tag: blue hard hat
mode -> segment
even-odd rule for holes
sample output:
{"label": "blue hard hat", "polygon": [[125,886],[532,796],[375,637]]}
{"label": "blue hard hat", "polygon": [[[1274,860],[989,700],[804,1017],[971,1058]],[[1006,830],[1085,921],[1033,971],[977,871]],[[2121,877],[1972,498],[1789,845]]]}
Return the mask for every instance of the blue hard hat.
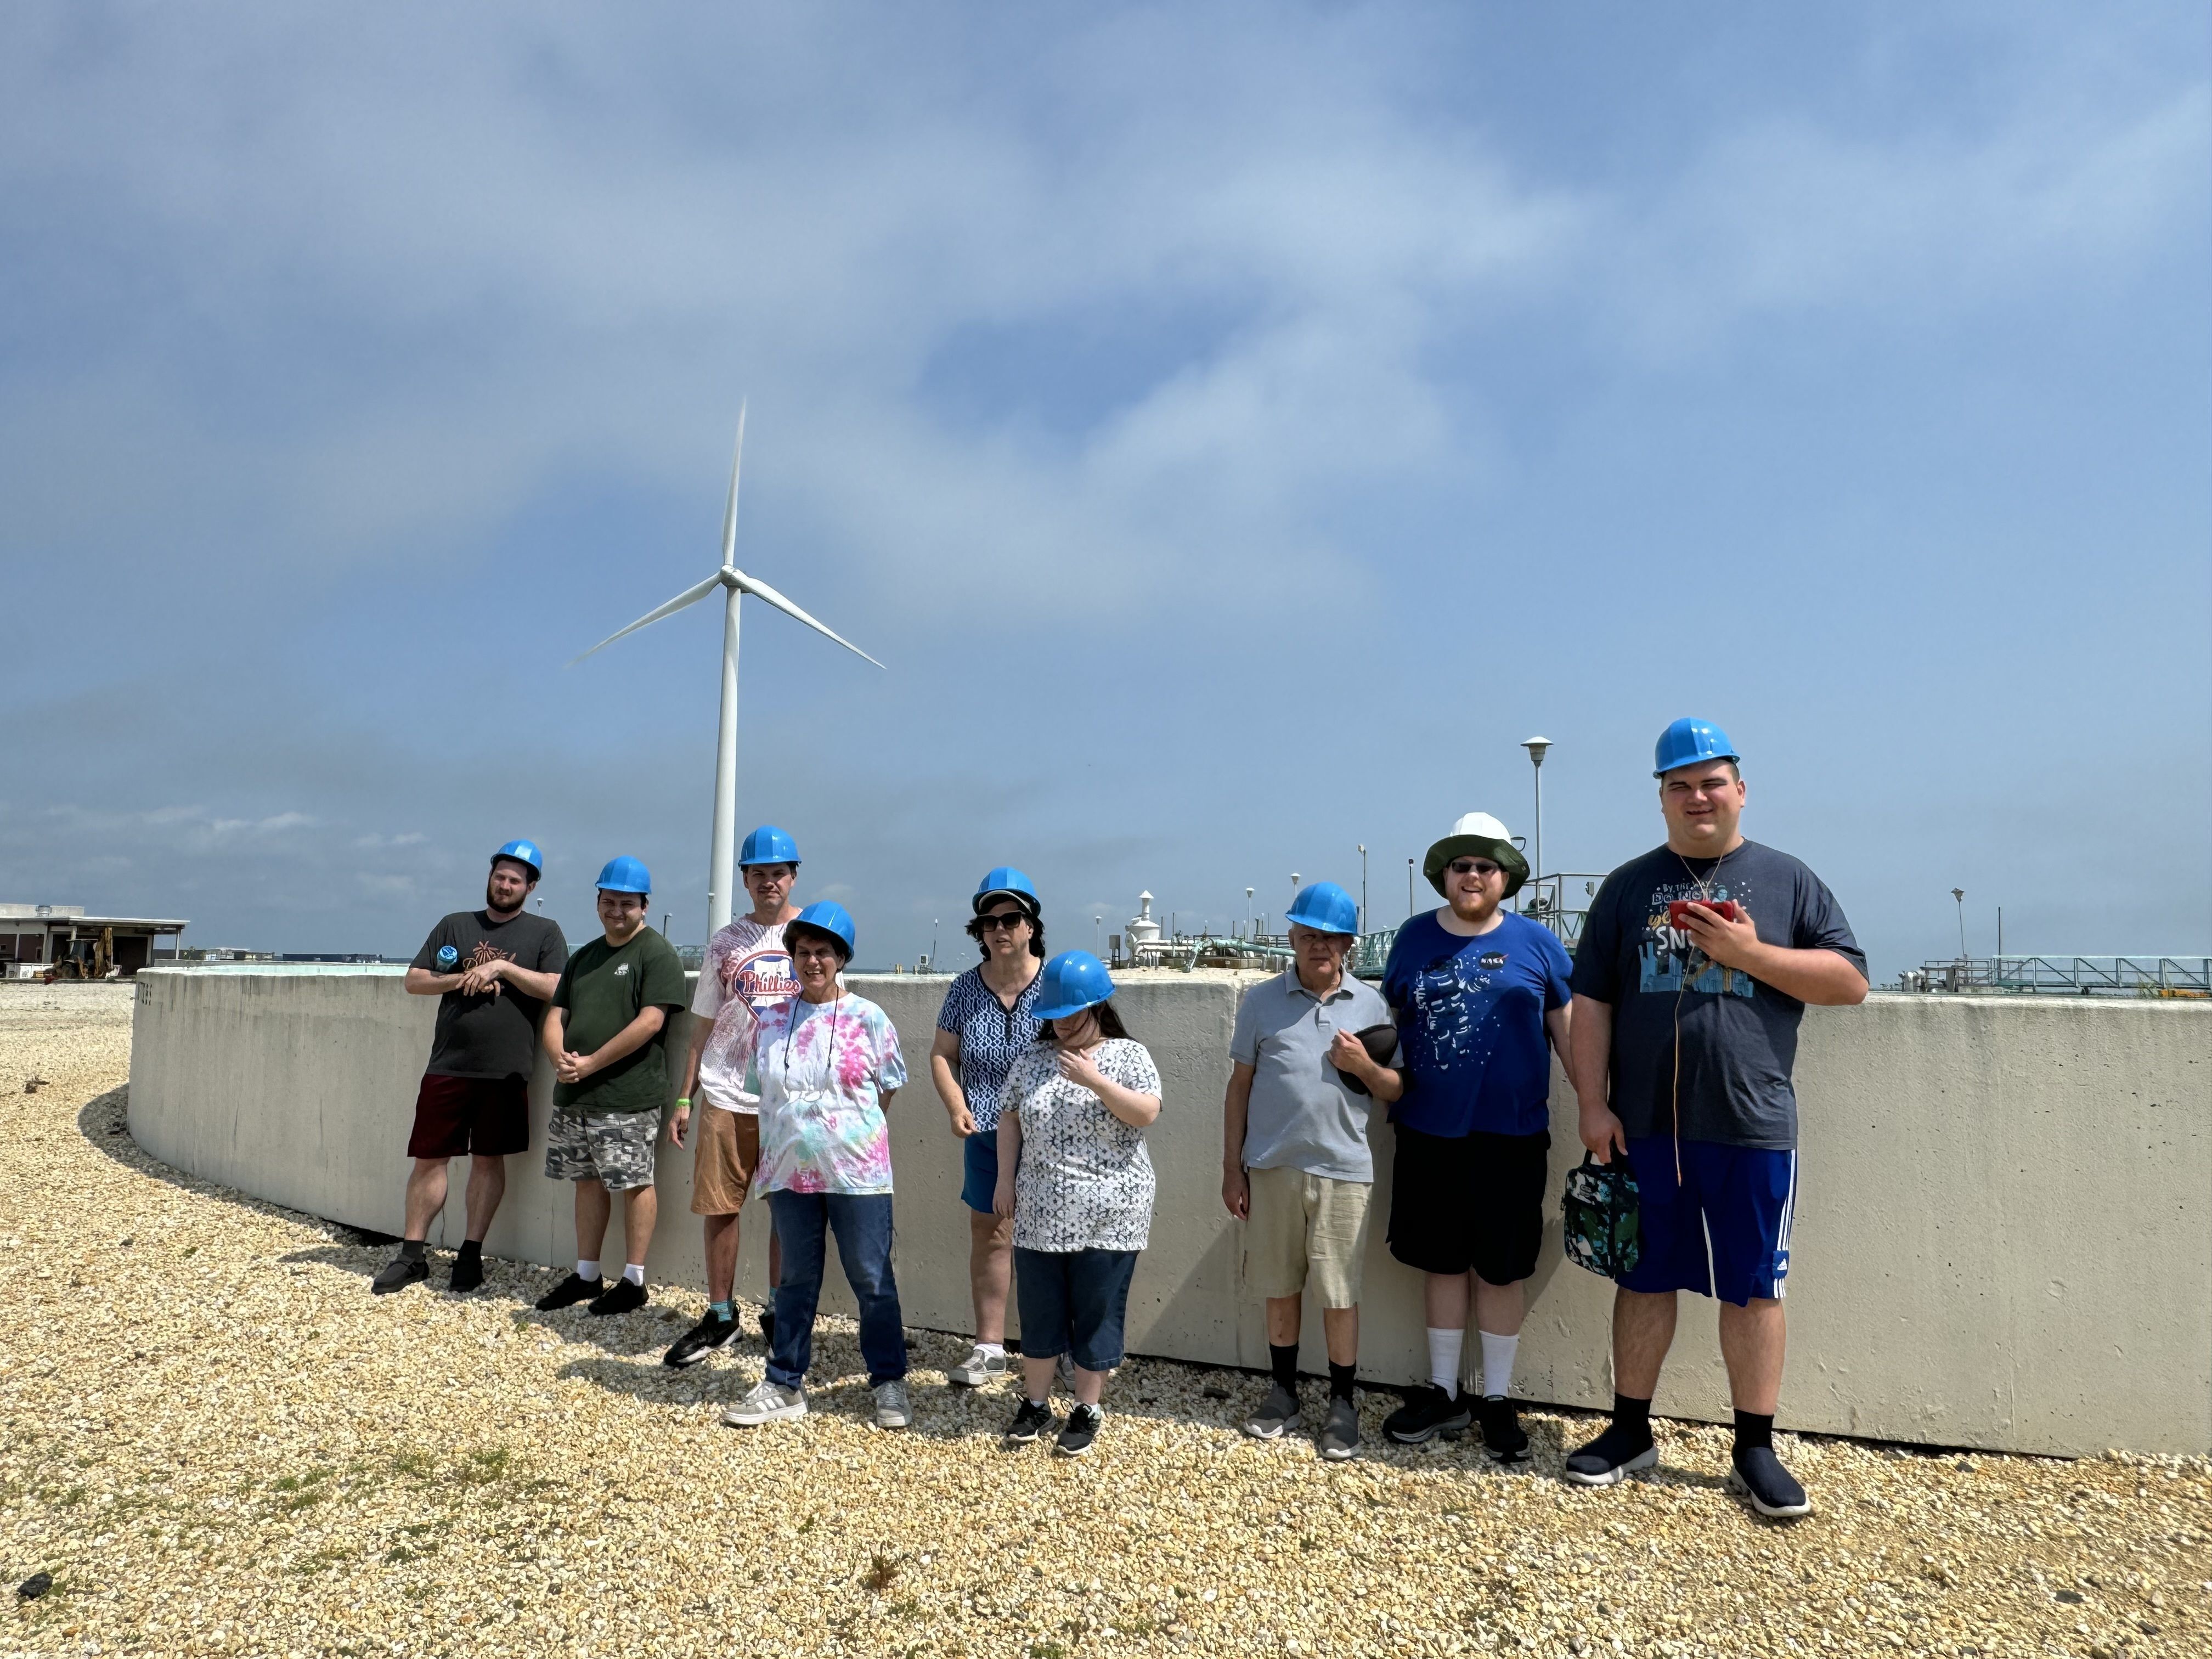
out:
{"label": "blue hard hat", "polygon": [[625,855],[614,858],[606,863],[599,874],[595,885],[601,890],[649,895],[652,890],[651,878],[646,866],[639,860]]}
{"label": "blue hard hat", "polygon": [[1713,761],[1740,761],[1740,755],[1723,732],[1711,722],[1686,717],[1674,720],[1661,734],[1655,750],[1655,778],[1680,767]]}
{"label": "blue hard hat", "polygon": [[1297,892],[1285,919],[1290,922],[1328,933],[1351,935],[1358,933],[1358,917],[1357,902],[1346,890],[1336,884],[1324,881],[1308,884]]}
{"label": "blue hard hat", "polygon": [[1069,1017],[1110,999],[1115,988],[1106,966],[1093,954],[1080,950],[1064,952],[1048,960],[1042,972],[1038,999],[1033,1011],[1038,1019],[1054,1019]]}
{"label": "blue hard hat", "polygon": [[802,927],[829,934],[842,944],[846,959],[849,961],[855,949],[856,930],[853,919],[845,908],[835,901],[821,900],[805,907],[787,927],[785,936],[787,945],[791,928]]}
{"label": "blue hard hat", "polygon": [[763,825],[752,830],[744,839],[737,861],[739,866],[774,863],[788,863],[796,866],[801,861],[795,842],[790,835],[776,826]]}
{"label": "blue hard hat", "polygon": [[972,902],[972,910],[979,915],[988,899],[998,894],[1009,895],[1022,902],[1034,916],[1040,909],[1040,902],[1033,884],[1024,872],[1012,866],[997,866],[988,872],[979,884]]}
{"label": "blue hard hat", "polygon": [[495,864],[502,858],[522,863],[529,867],[534,879],[542,878],[544,865],[543,853],[535,843],[526,839],[516,839],[504,844],[492,855],[491,862]]}

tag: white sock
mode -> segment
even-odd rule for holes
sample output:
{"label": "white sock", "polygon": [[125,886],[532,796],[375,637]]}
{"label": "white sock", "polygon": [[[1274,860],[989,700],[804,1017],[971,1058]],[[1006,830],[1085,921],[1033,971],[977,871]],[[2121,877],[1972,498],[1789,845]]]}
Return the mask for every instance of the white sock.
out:
{"label": "white sock", "polygon": [[623,1277],[627,1281],[641,1286],[645,1281],[645,1269],[642,1264],[630,1263],[624,1266]]}
{"label": "white sock", "polygon": [[1442,1329],[1429,1328],[1426,1332],[1432,1382],[1448,1394],[1456,1395],[1459,1390],[1459,1369],[1464,1334],[1463,1329]]}
{"label": "white sock", "polygon": [[1479,1330],[1482,1354],[1485,1395],[1488,1397],[1501,1397],[1509,1395],[1520,1335],[1499,1335]]}
{"label": "white sock", "polygon": [[597,1260],[588,1261],[580,1259],[576,1263],[575,1273],[580,1279],[588,1281],[594,1281],[599,1279],[601,1271],[600,1264]]}
{"label": "white sock", "polygon": [[988,1355],[1000,1358],[1006,1358],[1006,1351],[1003,1343],[979,1342],[975,1346]]}

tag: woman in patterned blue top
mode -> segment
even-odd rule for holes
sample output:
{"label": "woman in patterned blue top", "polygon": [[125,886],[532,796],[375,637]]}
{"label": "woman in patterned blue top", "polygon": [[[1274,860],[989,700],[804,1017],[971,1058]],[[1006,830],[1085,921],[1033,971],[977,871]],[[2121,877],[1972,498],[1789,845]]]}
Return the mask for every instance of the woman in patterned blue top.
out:
{"label": "woman in patterned blue top", "polygon": [[964,1139],[962,1199],[970,1212],[970,1276],[976,1340],[969,1358],[946,1372],[952,1383],[977,1387],[1007,1373],[1004,1323],[1012,1274],[1012,1221],[992,1212],[998,1175],[996,1129],[1004,1082],[1016,1057],[1037,1041],[1042,1024],[1034,1013],[1046,940],[1036,893],[1023,872],[1005,866],[987,872],[975,894],[969,933],[979,942],[982,963],[956,978],[943,1004],[932,1049],[931,1076],[956,1136]]}

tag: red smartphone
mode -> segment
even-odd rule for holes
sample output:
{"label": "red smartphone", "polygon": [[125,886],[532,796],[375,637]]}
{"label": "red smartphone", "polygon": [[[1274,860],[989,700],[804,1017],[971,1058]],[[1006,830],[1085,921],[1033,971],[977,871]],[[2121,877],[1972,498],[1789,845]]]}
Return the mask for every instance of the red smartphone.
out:
{"label": "red smartphone", "polygon": [[1702,902],[1729,921],[1739,921],[1738,908],[1733,901],[1725,899],[1712,901],[1674,901],[1668,904],[1668,924],[1674,928],[1683,929],[1688,926],[1690,905],[1693,902]]}

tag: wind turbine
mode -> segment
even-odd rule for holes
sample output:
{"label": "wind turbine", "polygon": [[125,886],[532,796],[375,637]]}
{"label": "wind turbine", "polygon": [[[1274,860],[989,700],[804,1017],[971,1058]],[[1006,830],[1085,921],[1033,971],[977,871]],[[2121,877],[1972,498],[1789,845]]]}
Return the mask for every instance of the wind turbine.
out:
{"label": "wind turbine", "polygon": [[740,607],[744,596],[752,594],[882,669],[884,665],[816,619],[771,586],[734,567],[733,556],[746,408],[742,403],[722,534],[720,566],[712,575],[591,647],[567,665],[572,666],[623,637],[703,599],[719,589],[726,591],[710,868],[709,936],[731,921],[735,881],[736,760]]}

